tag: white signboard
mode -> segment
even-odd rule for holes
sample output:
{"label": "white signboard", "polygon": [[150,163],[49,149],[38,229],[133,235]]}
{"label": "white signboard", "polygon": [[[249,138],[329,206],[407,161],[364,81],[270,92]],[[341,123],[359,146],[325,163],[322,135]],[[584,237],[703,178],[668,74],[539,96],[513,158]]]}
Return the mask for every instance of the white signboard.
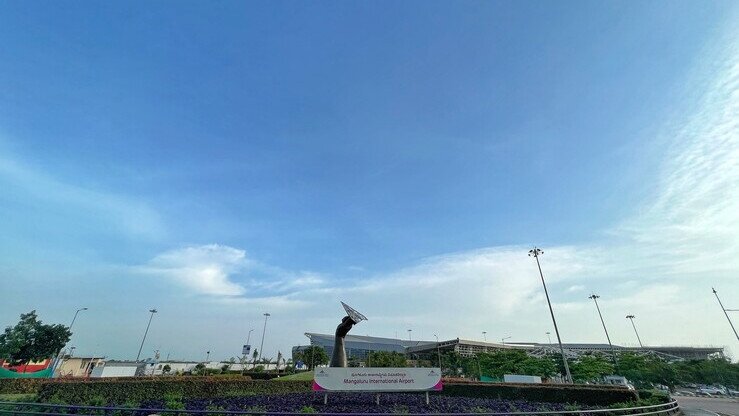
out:
{"label": "white signboard", "polygon": [[383,392],[406,391],[419,391],[442,390],[441,373],[440,368],[353,368],[329,367],[315,369],[313,385],[313,390],[318,391],[372,391]]}

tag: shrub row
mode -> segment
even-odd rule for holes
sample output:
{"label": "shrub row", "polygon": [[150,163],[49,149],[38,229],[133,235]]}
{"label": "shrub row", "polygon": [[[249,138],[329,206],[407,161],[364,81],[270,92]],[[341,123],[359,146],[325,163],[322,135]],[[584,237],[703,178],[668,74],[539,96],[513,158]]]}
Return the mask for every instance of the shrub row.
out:
{"label": "shrub row", "polygon": [[[252,380],[247,377],[165,377],[161,378],[76,379],[61,380],[39,379],[22,379],[0,380],[0,393],[23,394],[38,394],[38,401],[71,404],[82,404],[101,401],[111,404],[119,404],[152,400],[160,400],[166,397],[195,398],[212,398],[234,396],[303,393],[311,391],[311,381],[285,381],[281,382]],[[609,406],[616,403],[632,402],[638,399],[636,392],[621,388],[581,385],[546,385],[487,383],[446,383],[440,395],[509,400],[526,400],[542,402],[578,404],[592,406]]]}
{"label": "shrub row", "polygon": [[30,378],[22,379],[4,378],[0,380],[0,394],[33,394],[37,393],[42,385],[50,381],[50,379],[38,379]]}
{"label": "shrub row", "polygon": [[192,398],[208,398],[262,394],[283,394],[310,391],[311,382],[291,381],[280,383],[265,381],[254,381],[244,377],[168,377],[166,378],[153,378],[82,381],[78,382],[66,382],[58,383],[54,382],[43,384],[38,392],[38,400],[44,402],[75,404],[101,400],[111,404],[122,404],[126,402],[140,402],[148,400],[158,400],[167,397]]}
{"label": "shrub row", "polygon": [[445,384],[441,395],[510,400],[526,400],[542,402],[577,404],[595,406],[607,406],[617,403],[629,402],[637,400],[638,396],[635,391],[622,388],[582,385],[531,384],[489,383],[452,383]]}

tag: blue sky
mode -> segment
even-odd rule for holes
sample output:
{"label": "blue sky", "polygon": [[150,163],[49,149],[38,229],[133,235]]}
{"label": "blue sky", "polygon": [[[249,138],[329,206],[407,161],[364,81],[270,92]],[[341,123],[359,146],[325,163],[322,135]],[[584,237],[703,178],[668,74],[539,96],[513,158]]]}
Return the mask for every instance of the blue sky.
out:
{"label": "blue sky", "polygon": [[73,343],[79,352],[129,358],[135,353],[149,307],[160,308],[147,350],[159,349],[184,358],[196,358],[208,348],[219,358],[237,355],[247,329],[260,328],[261,312],[273,313],[265,346],[267,356],[305,341],[303,331],[332,332],[343,299],[371,317],[360,331],[387,337],[412,327],[417,337],[479,338],[481,332],[540,342],[550,326],[527,247],[542,245],[565,341],[603,341],[586,295],[599,291],[616,343],[634,343],[624,314],[636,313],[650,343],[736,345],[709,290],[715,284],[727,302],[739,304],[738,263],[729,253],[737,247],[739,158],[737,78],[739,35],[731,24],[739,16],[732,2],[569,3],[533,2],[175,2],[96,4],[86,2],[20,2],[4,4],[0,18],[0,267],[5,295],[0,307],[0,325],[12,324],[20,313],[36,308],[47,321],[66,322],[78,306],[92,308],[79,322]]}

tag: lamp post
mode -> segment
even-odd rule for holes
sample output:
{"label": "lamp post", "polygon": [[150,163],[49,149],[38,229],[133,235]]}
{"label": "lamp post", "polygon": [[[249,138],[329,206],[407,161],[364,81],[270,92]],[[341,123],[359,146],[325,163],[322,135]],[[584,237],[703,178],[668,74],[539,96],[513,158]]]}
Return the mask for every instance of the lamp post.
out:
{"label": "lamp post", "polygon": [[411,340],[411,335],[412,329],[408,329],[407,331],[408,333],[408,338],[410,342]]}
{"label": "lamp post", "polygon": [[137,355],[136,361],[138,362],[140,357],[141,352],[151,324],[154,314],[158,312],[157,311],[156,309],[151,309],[149,310],[150,314],[150,318],[147,325],[141,344]]}
{"label": "lamp post", "polygon": [[643,345],[641,341],[637,330],[633,321],[633,320],[635,317],[634,315],[631,314],[626,316],[626,318],[630,320],[635,333],[641,349],[642,347],[643,349]]}
{"label": "lamp post", "polygon": [[533,256],[535,258],[540,275],[541,279],[554,327],[561,353],[566,374],[566,378],[568,382],[572,383],[572,378],[567,361],[561,339],[556,322],[556,320],[548,293],[543,274],[540,264],[539,260],[539,256],[543,254],[543,251],[535,247],[527,253],[529,256]]}
{"label": "lamp post", "polygon": [[549,344],[551,345],[552,342],[551,341],[550,332],[548,331],[547,330],[546,335],[547,335]]}
{"label": "lamp post", "polygon": [[728,311],[735,311],[733,310],[728,310],[724,308],[715,288],[712,288],[713,292],[717,299],[721,308],[725,315],[738,341],[739,339],[739,334],[733,324],[727,312]]}
{"label": "lamp post", "polygon": [[[54,373],[61,363],[63,359],[63,353],[64,349],[62,348],[59,352],[52,366],[52,370],[50,376],[53,377]],[[76,310],[72,320],[68,329],[70,330],[70,334],[72,329],[78,315],[82,311],[86,311],[88,310],[87,306]]]}
{"label": "lamp post", "polygon": [[440,349],[440,345],[438,336],[435,334],[434,333],[435,340],[436,338],[436,343],[438,359],[440,371],[443,373],[442,367],[442,363]]}
{"label": "lamp post", "polygon": [[483,336],[484,340],[485,343],[486,341],[486,333],[487,333],[486,331],[482,331]]}
{"label": "lamp post", "polygon": [[505,340],[512,338],[511,336],[507,336],[509,337],[505,337],[501,339],[501,343],[504,344],[505,344]]}
{"label": "lamp post", "polygon": [[262,354],[264,340],[265,336],[267,321],[268,317],[271,316],[269,313],[264,313],[265,320],[264,322],[262,338],[261,340],[259,352],[258,353],[260,363]]}
{"label": "lamp post", "polygon": [[83,308],[77,309],[74,316],[72,321],[69,327],[70,332],[76,320],[77,316],[80,311],[85,311],[89,309],[86,307]]}
{"label": "lamp post", "polygon": [[597,300],[600,296],[595,294],[591,294],[588,298],[593,300],[596,306],[606,337],[611,351],[615,366],[618,367],[618,363],[616,353],[614,348],[612,344],[601,313]]}

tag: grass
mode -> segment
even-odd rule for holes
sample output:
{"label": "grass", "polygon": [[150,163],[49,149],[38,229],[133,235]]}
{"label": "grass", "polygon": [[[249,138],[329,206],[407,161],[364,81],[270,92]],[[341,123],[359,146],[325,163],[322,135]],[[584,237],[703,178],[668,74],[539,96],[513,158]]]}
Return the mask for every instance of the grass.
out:
{"label": "grass", "polygon": [[0,394],[0,402],[33,402],[36,398],[36,394]]}
{"label": "grass", "polygon": [[305,371],[307,372],[302,372],[286,376],[282,376],[278,378],[272,379],[275,381],[309,381],[313,380],[313,371]]}

